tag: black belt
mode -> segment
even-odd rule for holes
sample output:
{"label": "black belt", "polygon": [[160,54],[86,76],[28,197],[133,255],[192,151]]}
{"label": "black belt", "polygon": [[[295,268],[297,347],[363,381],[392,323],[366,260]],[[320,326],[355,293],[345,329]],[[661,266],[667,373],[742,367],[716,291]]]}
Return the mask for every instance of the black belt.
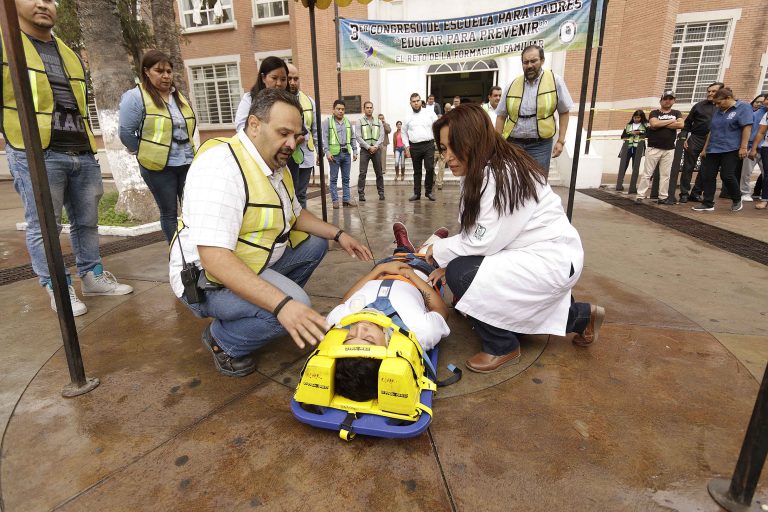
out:
{"label": "black belt", "polygon": [[349,151],[346,147],[343,147],[339,150],[343,153],[347,153],[348,155]]}
{"label": "black belt", "polygon": [[526,119],[535,118],[536,116],[536,114],[533,114],[529,115],[518,115],[518,118],[522,119]]}
{"label": "black belt", "polygon": [[434,139],[429,139],[431,140],[416,142],[412,142],[411,145],[426,144],[434,144]]}
{"label": "black belt", "polygon": [[178,139],[174,137],[172,140],[176,143],[182,145],[180,144],[185,144],[189,143],[190,139],[189,138],[183,139]]}
{"label": "black belt", "polygon": [[538,138],[518,138],[508,137],[507,141],[523,145],[537,143],[542,142],[548,140],[552,139],[545,139],[537,137]]}
{"label": "black belt", "polygon": [[73,151],[58,151],[52,150],[69,156],[78,156],[86,154],[92,154],[91,150]]}

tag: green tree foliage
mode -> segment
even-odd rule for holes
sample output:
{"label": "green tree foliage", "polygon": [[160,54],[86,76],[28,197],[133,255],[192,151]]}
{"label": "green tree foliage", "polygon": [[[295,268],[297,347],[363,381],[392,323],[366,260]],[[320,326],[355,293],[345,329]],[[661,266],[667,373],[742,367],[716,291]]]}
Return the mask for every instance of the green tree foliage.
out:
{"label": "green tree foliage", "polygon": [[64,43],[78,53],[80,53],[83,47],[82,40],[82,35],[74,2],[74,0],[59,0],[57,10],[57,19],[54,31],[57,37],[63,40]]}
{"label": "green tree foliage", "polygon": [[[119,16],[124,45],[132,57],[137,76],[141,75],[140,62],[145,48],[154,47],[156,43],[149,25],[142,19],[138,0],[114,0],[114,4]],[[57,11],[57,20],[55,30],[56,35],[60,38],[71,48],[80,53],[83,48],[82,35],[74,0],[59,0]]]}

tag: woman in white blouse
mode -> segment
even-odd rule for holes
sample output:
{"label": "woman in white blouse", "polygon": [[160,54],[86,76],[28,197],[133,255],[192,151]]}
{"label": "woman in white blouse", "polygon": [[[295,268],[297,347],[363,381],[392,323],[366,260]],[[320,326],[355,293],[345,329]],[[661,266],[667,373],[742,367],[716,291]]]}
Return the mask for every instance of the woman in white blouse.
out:
{"label": "woman in white blouse", "polygon": [[583,347],[596,340],[605,315],[603,307],[572,301],[571,290],[581,275],[583,264],[583,251],[578,233],[565,216],[560,199],[548,185],[538,164],[522,150],[504,141],[495,131],[487,115],[479,105],[461,104],[439,119],[433,128],[438,147],[452,173],[461,178],[460,231],[457,235],[436,241],[427,254],[427,260],[440,266],[431,276],[431,281],[444,278],[457,300],[456,309],[469,317],[482,343],[482,350],[465,363],[470,370],[482,373],[494,372],[504,364],[518,362],[520,355],[519,336],[523,334],[543,334],[562,335],[576,333],[573,342]]}

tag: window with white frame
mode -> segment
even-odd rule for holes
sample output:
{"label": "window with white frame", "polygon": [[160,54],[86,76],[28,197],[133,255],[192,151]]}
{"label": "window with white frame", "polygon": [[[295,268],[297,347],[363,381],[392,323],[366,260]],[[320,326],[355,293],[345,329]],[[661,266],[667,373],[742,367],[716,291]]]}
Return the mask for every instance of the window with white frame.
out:
{"label": "window with white frame", "polygon": [[100,130],[100,125],[98,117],[98,113],[95,101],[95,99],[91,96],[87,105],[88,109],[88,118],[90,126],[92,131],[96,131]]}
{"label": "window with white frame", "polygon": [[232,4],[233,0],[181,0],[181,16],[184,28],[188,28],[211,27],[217,25],[231,24],[234,20]]}
{"label": "window with white frame", "polygon": [[288,9],[288,0],[253,0],[253,6],[254,20],[259,21],[270,20],[278,18],[287,18],[289,14]]}
{"label": "window with white frame", "polygon": [[96,131],[100,130],[100,125],[98,117],[98,113],[92,84],[90,78],[89,78],[87,82],[87,108],[88,120],[92,131]]}
{"label": "window with white frame", "polygon": [[731,23],[729,19],[703,22],[680,23],[676,25],[674,34],[667,75],[665,89],[673,89],[676,93],[678,103],[694,103],[706,97],[706,89],[709,84],[718,80],[721,75]]}
{"label": "window with white frame", "polygon": [[758,94],[768,93],[768,64],[766,67],[766,71],[763,82],[762,81],[762,86]]}
{"label": "window with white frame", "polygon": [[241,91],[239,68],[237,63],[217,63],[211,64],[190,66],[191,89],[197,118],[201,124],[233,124],[237,107],[240,101]]}

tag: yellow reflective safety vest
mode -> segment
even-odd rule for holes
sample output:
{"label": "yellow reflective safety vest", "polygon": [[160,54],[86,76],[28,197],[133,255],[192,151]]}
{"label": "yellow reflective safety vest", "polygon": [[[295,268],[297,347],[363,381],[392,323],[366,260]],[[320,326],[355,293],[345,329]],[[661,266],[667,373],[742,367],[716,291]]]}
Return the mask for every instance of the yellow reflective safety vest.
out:
{"label": "yellow reflective safety vest", "polygon": [[[41,58],[34,45],[26,34],[22,33],[22,40],[39,132],[42,149],[47,149],[50,145],[51,139],[53,114],[55,103],[53,92]],[[85,69],[79,57],[59,39],[53,36],[60,58],[85,126],[91,151],[96,154],[97,146],[89,122],[87,109],[88,101]],[[16,150],[25,149],[22,136],[15,95],[10,76],[10,68],[4,44],[2,50],[2,131],[7,143]]]}
{"label": "yellow reflective safety vest", "polygon": [[[537,92],[537,101],[536,116],[538,136],[542,139],[548,139],[553,137],[556,131],[555,114],[557,110],[558,99],[554,73],[549,70],[544,70],[540,80]],[[505,139],[509,137],[518,121],[526,76],[522,75],[513,81],[507,93],[506,103],[508,116],[501,134]]]}
{"label": "yellow reflective safety vest", "polygon": [[370,145],[375,145],[379,138],[381,129],[381,126],[378,120],[374,120],[373,124],[370,124],[367,118],[365,117],[360,119],[361,135],[364,141]]}
{"label": "yellow reflective safety vest", "polygon": [[[243,219],[234,253],[240,259],[255,273],[259,274],[265,269],[277,242],[286,227],[283,212],[283,205],[280,197],[265,174],[254,159],[243,146],[237,135],[227,139],[220,138],[210,139],[201,145],[196,158],[213,147],[226,144],[238,163],[244,183],[246,195],[246,204],[243,214]],[[310,236],[306,233],[292,228],[297,218],[292,212],[289,221],[291,227],[287,241],[290,247],[296,248]],[[295,192],[290,172],[284,169],[282,181],[292,202]],[[206,272],[208,279],[213,282],[220,283],[214,276]]]}
{"label": "yellow reflective safety vest", "polygon": [[[166,103],[162,108],[157,107],[152,98],[142,85],[138,85],[144,103],[144,115],[139,132],[139,142],[137,158],[141,166],[151,171],[162,171],[166,166],[169,158],[173,134],[173,123],[170,109]],[[185,120],[188,137],[194,152],[195,148],[192,138],[196,124],[196,119],[187,99],[179,92],[179,96],[182,101],[177,105]]]}
{"label": "yellow reflective safety vest", "polygon": [[[329,125],[329,150],[332,156],[336,156],[341,152],[341,148],[336,128],[336,121],[334,116],[328,119]],[[351,144],[352,136],[352,132],[351,125],[348,119],[344,116],[343,120],[345,125],[346,137],[347,142],[346,146],[348,153],[352,154],[352,148]]]}
{"label": "yellow reflective safety vest", "polygon": [[[304,126],[307,131],[306,140],[306,144],[309,151],[314,152],[315,150],[315,144],[312,134],[313,112],[313,107],[312,102],[308,96],[301,91],[299,91],[297,96],[301,106]],[[297,147],[292,156],[295,163],[299,164],[303,163],[305,156],[302,146]]]}

